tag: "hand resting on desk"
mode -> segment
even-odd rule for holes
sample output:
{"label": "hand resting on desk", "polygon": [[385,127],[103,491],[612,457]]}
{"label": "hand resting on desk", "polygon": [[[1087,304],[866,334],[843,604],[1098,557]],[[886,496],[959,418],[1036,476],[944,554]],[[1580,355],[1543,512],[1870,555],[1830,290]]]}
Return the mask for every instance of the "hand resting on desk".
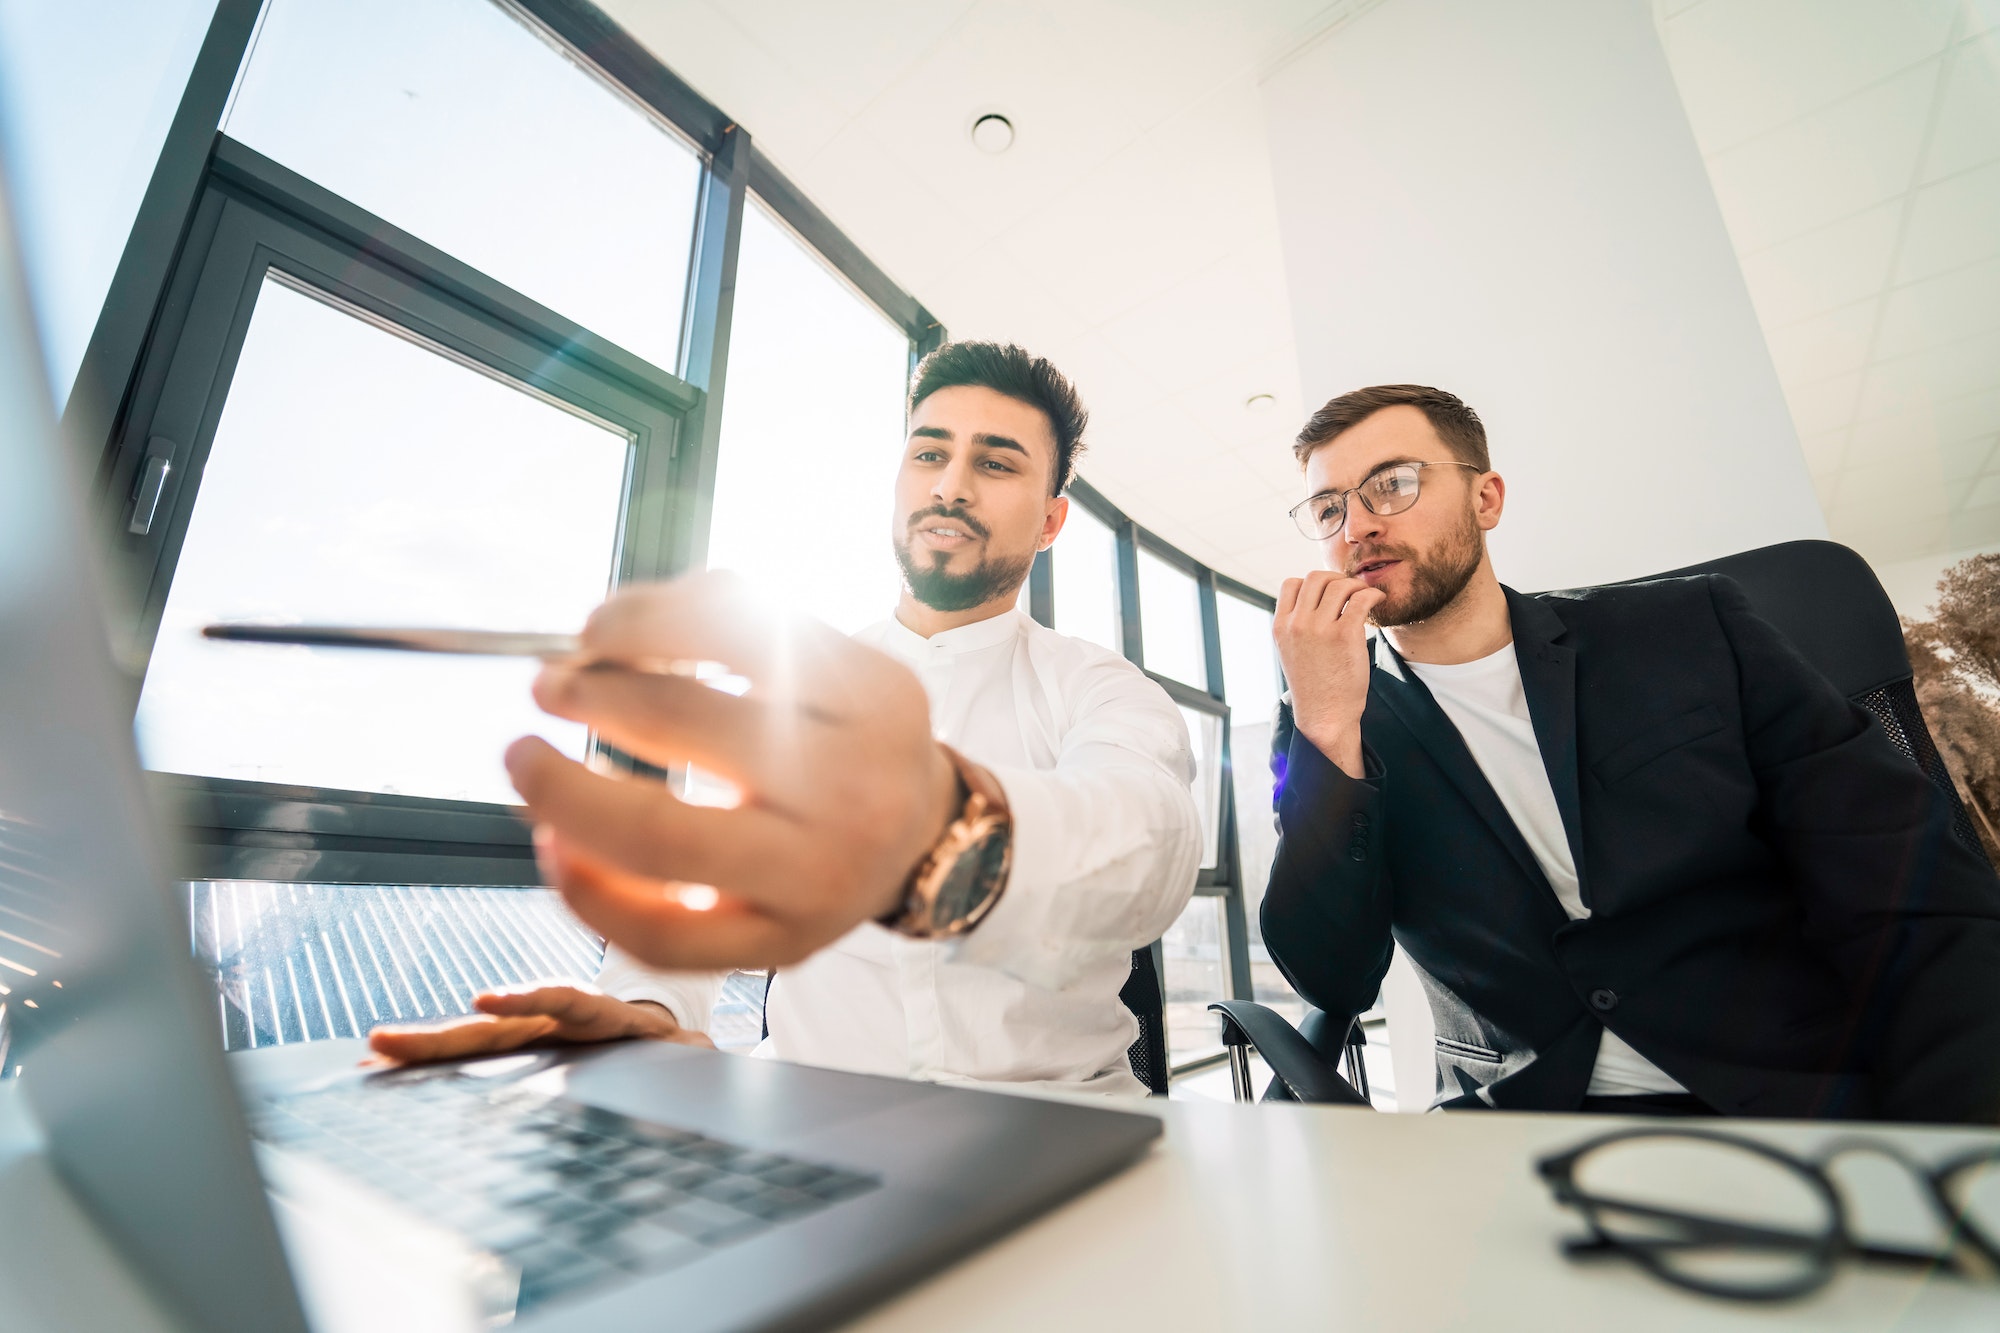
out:
{"label": "hand resting on desk", "polygon": [[586,1044],[633,1038],[659,1040],[714,1049],[707,1034],[681,1028],[672,1015],[659,1005],[618,1000],[588,985],[543,983],[480,994],[473,1002],[478,1014],[434,1024],[377,1026],[369,1035],[370,1046],[378,1055],[400,1063],[420,1063],[492,1054],[536,1044],[569,1043]]}

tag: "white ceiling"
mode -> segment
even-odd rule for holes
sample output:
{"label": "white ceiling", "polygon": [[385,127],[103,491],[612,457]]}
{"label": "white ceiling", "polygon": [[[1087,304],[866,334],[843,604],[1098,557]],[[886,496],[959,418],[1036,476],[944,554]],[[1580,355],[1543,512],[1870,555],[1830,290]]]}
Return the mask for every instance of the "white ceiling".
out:
{"label": "white ceiling", "polygon": [[[1260,77],[1377,0],[866,0],[600,0],[604,8],[686,80],[745,125],[760,147],[868,253],[960,336],[1005,337],[1051,357],[1076,380],[1094,416],[1084,475],[1141,522],[1220,570],[1268,589],[1315,558],[1282,516],[1298,492],[1287,443],[1303,416],[1259,87]],[[1881,564],[2000,540],[2000,0],[1654,0],[1672,66],[1763,324],[1834,536]],[[989,110],[1012,118],[1018,140],[999,157],[972,148],[969,124]],[[1244,402],[1267,392],[1277,404],[1259,415]]]}
{"label": "white ceiling", "polygon": [[2000,542],[2000,3],[1995,0],[1655,0],[1667,52],[1777,367],[1833,535],[1880,565]]}
{"label": "white ceiling", "polygon": [[[1082,474],[1141,522],[1214,567],[1268,589],[1315,560],[1284,516],[1299,485],[1287,444],[1303,415],[1257,79],[1264,70],[1374,0],[881,0],[828,6],[820,0],[600,0],[604,8],[675,71],[748,129],[758,145],[887,272],[937,314],[954,336],[1007,338],[1048,356],[1075,380],[1093,416]],[[979,153],[968,140],[974,117],[1003,111],[1017,127],[1015,146],[998,157]],[[1258,393],[1275,395],[1275,406],[1255,414],[1244,403]]]}

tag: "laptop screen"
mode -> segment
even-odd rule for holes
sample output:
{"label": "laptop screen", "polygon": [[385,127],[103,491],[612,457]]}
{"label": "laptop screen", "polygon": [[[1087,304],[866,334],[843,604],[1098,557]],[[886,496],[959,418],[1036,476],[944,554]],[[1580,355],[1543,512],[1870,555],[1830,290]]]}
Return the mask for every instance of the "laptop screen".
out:
{"label": "laptop screen", "polygon": [[53,1163],[81,1201],[151,1279],[199,1328],[284,1330],[305,1328],[193,963],[144,799],[131,728],[132,685],[114,670],[71,463],[59,446],[5,191],[0,188],[0,1000],[11,1037],[6,1059],[40,1118]]}

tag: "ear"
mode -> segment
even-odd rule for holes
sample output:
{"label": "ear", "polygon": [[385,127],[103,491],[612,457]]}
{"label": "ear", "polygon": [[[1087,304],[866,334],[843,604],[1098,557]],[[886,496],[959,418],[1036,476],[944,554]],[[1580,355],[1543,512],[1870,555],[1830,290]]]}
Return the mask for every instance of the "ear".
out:
{"label": "ear", "polygon": [[1476,521],[1482,531],[1490,531],[1498,526],[1504,509],[1506,485],[1503,478],[1495,472],[1488,472],[1479,478],[1477,489],[1474,496]]}
{"label": "ear", "polygon": [[1059,495],[1050,498],[1046,503],[1044,522],[1038,539],[1037,552],[1047,550],[1054,542],[1065,524],[1070,505],[1068,496]]}

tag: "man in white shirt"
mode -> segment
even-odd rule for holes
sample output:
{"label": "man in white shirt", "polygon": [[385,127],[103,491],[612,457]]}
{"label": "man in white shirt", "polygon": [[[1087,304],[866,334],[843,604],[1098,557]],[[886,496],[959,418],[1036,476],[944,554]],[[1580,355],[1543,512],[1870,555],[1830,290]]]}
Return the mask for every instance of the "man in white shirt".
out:
{"label": "man in white shirt", "polygon": [[[1273,738],[1281,841],[1262,908],[1263,939],[1305,999],[1339,1017],[1370,1004],[1398,944],[1416,966],[1434,1010],[1443,1106],[1499,1109],[2000,1120],[2000,883],[1979,852],[1954,835],[1950,796],[1894,749],[1878,723],[1802,659],[1728,578],[1710,575],[1524,596],[1499,584],[1485,545],[1506,500],[1478,416],[1454,395],[1426,386],[1384,384],[1334,398],[1302,429],[1296,445],[1309,496],[1293,513],[1327,567],[1283,584],[1273,626],[1290,689]],[[1725,477],[1662,477],[1660,503],[1694,505]]]}
{"label": "man in white shirt", "polygon": [[[1011,867],[991,908],[961,939],[916,938],[868,921],[797,961],[782,957],[767,1001],[769,1035],[757,1053],[826,1067],[939,1081],[1143,1094],[1126,1058],[1137,1024],[1119,1000],[1133,950],[1159,938],[1189,900],[1200,854],[1199,826],[1189,789],[1194,769],[1184,721],[1165,693],[1121,656],[1042,627],[1015,607],[1033,558],[1060,533],[1086,415],[1072,388],[1050,364],[1011,346],[957,342],[930,354],[913,377],[907,445],[898,476],[894,549],[905,579],[895,614],[854,639],[906,665],[923,684],[935,737],[996,779],[1012,821]],[[584,1041],[634,1036],[702,1043],[723,974],[648,966],[632,950],[659,960],[659,931],[612,916],[596,921],[612,940],[596,987],[542,986],[478,997],[482,1017],[429,1028],[378,1028],[371,1039],[378,1052],[397,1059],[446,1058],[553,1038]],[[596,672],[540,682],[536,696],[563,716],[586,716],[619,745],[656,760],[706,757],[685,743],[667,755],[627,713],[609,726],[568,692],[601,688]],[[551,858],[558,882],[591,856],[574,851]],[[648,591],[621,595],[645,620]]]}

